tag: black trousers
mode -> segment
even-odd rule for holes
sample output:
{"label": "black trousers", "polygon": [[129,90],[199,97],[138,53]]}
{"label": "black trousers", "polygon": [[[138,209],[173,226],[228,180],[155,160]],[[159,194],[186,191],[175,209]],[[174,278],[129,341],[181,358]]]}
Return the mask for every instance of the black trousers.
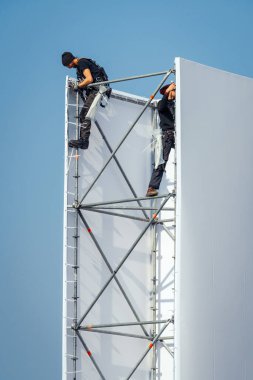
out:
{"label": "black trousers", "polygon": [[157,167],[157,169],[153,169],[153,170],[149,186],[155,189],[159,189],[160,185],[167,162],[169,158],[169,156],[171,149],[175,147],[175,144],[174,131],[169,130],[167,131],[163,131],[162,138],[163,154],[163,158],[165,162]]}
{"label": "black trousers", "polygon": [[88,142],[90,134],[91,126],[91,121],[88,117],[87,119],[86,116],[96,96],[98,91],[96,90],[91,90],[87,97],[84,101],[84,104],[80,112],[79,119],[80,117],[80,139],[85,140]]}

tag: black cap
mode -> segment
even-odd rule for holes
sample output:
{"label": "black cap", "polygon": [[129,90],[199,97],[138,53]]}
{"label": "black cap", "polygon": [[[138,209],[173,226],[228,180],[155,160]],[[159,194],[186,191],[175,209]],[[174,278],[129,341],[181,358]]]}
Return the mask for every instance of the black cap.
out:
{"label": "black cap", "polygon": [[75,58],[71,52],[64,52],[62,55],[62,63],[64,66],[68,66]]}

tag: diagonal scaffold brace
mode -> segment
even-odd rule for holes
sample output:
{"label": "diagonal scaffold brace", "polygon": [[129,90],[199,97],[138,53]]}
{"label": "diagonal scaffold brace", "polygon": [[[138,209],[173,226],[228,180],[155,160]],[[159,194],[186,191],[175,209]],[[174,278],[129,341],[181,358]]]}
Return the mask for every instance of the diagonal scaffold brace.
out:
{"label": "diagonal scaffold brace", "polygon": [[[111,274],[113,274],[113,270],[103,251],[93,233],[89,227],[89,226],[81,211],[79,209],[78,211],[79,215],[86,229],[90,231],[90,236],[104,261],[109,270]],[[140,322],[140,319],[130,300],[125,291],[123,287],[117,277],[115,275],[115,281],[117,284],[125,299],[133,313],[137,321]],[[145,336],[149,336],[148,332],[147,331],[143,325],[140,325],[145,335]]]}
{"label": "diagonal scaffold brace", "polygon": [[79,331],[77,330],[76,329],[76,333],[79,339],[87,354],[90,358],[94,366],[101,377],[101,379],[106,380],[106,379],[103,374],[94,358],[93,357],[91,352],[88,348],[88,347],[84,341]]}
{"label": "diagonal scaffold brace", "polygon": [[[114,160],[118,167],[128,186],[134,197],[137,198],[137,194],[134,189],[126,174],[121,165],[119,161],[116,156],[116,155],[113,156]],[[99,131],[107,147],[111,154],[113,153],[113,150],[106,137],[104,133],[97,120],[95,120],[95,124]],[[146,210],[142,210],[143,214],[147,220],[148,216]],[[138,200],[137,202],[140,207],[142,207],[142,203]]]}
{"label": "diagonal scaffold brace", "polygon": [[152,341],[149,345],[148,347],[142,356],[139,360],[136,365],[130,373],[126,379],[127,380],[129,380],[135,372],[146,356],[150,350],[154,347],[156,343],[159,339],[162,334],[168,326],[169,324],[174,322],[174,321],[173,317],[172,319],[169,319],[164,325],[161,330]]}
{"label": "diagonal scaffold brace", "polygon": [[169,193],[165,198],[156,212],[140,234],[134,242],[124,257],[113,272],[101,290],[97,295],[94,300],[80,319],[77,324],[77,328],[79,328],[81,324],[90,311],[104,292],[107,288],[108,286],[115,277],[120,269],[123,265],[134,249],[144,235],[151,225],[151,224],[155,222],[157,216],[164,206],[169,199],[170,198],[174,196],[174,193]]}
{"label": "diagonal scaffold brace", "polygon": [[[110,156],[102,168],[88,188],[87,190],[80,200],[79,204],[77,205],[80,207],[83,201],[99,178],[115,155],[132,130],[135,126],[150,104],[159,90],[167,79],[174,71],[173,69],[170,69],[165,75],[164,77],[154,92],[150,97],[150,98],[146,103],[142,110],[135,120],[129,128],[127,132]],[[106,82],[110,84],[111,81]]]}

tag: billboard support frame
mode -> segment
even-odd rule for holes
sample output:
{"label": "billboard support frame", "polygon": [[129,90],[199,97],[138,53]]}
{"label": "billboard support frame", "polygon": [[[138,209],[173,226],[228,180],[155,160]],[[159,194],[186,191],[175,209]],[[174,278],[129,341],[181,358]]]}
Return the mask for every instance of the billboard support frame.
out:
{"label": "billboard support frame", "polygon": [[[73,238],[75,238],[74,251],[74,265],[72,265],[74,273],[74,290],[72,299],[74,303],[74,317],[71,327],[73,331],[73,373],[73,380],[77,379],[77,360],[77,342],[78,338],[90,358],[101,378],[105,380],[103,373],[89,350],[82,337],[79,331],[87,331],[97,333],[112,334],[150,340],[151,342],[142,356],[132,370],[126,380],[130,379],[150,350],[151,350],[159,340],[171,356],[173,353],[163,340],[170,339],[172,337],[164,337],[160,339],[161,335],[170,323],[174,323],[174,318],[161,321],[156,320],[156,294],[157,290],[156,265],[157,225],[160,224],[165,227],[163,223],[166,221],[172,222],[176,219],[169,219],[159,220],[158,215],[161,211],[166,210],[175,211],[175,207],[164,207],[169,199],[175,199],[176,195],[174,190],[170,193],[153,197],[138,197],[131,183],[116,156],[117,152],[127,137],[151,103],[158,91],[170,75],[175,73],[174,68],[167,71],[134,77],[125,78],[106,82],[111,83],[143,78],[152,76],[165,74],[162,80],[156,88],[154,92],[145,103],[143,108],[117,146],[113,151],[97,120],[95,120],[95,124],[105,143],[111,155],[84,194],[80,199],[79,194],[79,173],[78,168],[79,160],[78,149],[71,150],[76,153],[70,157],[75,158],[75,191],[74,197],[75,201],[73,205],[67,205],[67,212],[75,212],[75,225]],[[153,321],[141,321],[134,307],[117,277],[117,273],[130,255],[138,243],[149,229],[152,229],[151,239],[152,275],[152,308]],[[97,240],[82,213],[82,210],[90,211],[147,222],[147,224],[129,249],[126,254],[114,270],[111,266]],[[78,301],[78,258],[79,218],[88,231],[95,245],[111,274],[109,278],[91,304],[79,320],[77,311]],[[135,324],[140,326],[144,332],[144,336],[133,334],[115,332],[117,331],[99,330],[95,326],[89,327],[82,326],[83,321],[113,279],[114,279],[138,322],[133,323],[128,322],[119,325],[129,326]],[[91,190],[98,179],[113,158],[134,197],[132,198],[89,204],[83,203],[84,199]],[[112,207],[123,210],[127,209],[138,210],[143,213],[144,218],[129,215],[125,215],[109,211]],[[79,96],[77,92],[76,97],[76,139],[79,139]],[[151,374],[152,380],[156,379],[157,370],[156,365],[156,349],[153,350]],[[134,207],[118,206],[130,202],[137,202],[138,207]],[[152,333],[150,336],[143,325],[152,325]],[[152,201],[151,207],[144,207],[140,201]],[[155,205],[158,199],[162,200],[161,205],[157,208]],[[157,127],[157,113],[153,123],[153,127]],[[68,123],[68,113],[66,109],[66,118],[65,123]],[[173,240],[173,234],[167,229],[169,235]],[[162,326],[158,334],[157,328],[158,324]],[[66,93],[68,90],[68,77],[66,83]],[[146,211],[150,211],[150,217]],[[111,205],[107,209],[106,205]],[[112,327],[112,324],[106,327]],[[103,206],[106,210],[102,209]]]}

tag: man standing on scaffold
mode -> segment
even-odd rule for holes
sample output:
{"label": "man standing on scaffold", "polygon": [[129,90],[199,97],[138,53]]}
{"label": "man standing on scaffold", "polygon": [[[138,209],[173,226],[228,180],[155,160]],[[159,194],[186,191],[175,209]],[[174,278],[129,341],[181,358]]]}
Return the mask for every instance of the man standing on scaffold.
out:
{"label": "man standing on scaffold", "polygon": [[105,94],[109,98],[111,91],[108,85],[106,86],[101,86],[87,87],[90,83],[107,81],[108,77],[103,67],[99,66],[96,62],[88,58],[80,58],[76,57],[70,52],[64,52],[62,55],[62,64],[70,69],[75,67],[78,81],[77,83],[69,83],[73,90],[78,91],[84,102],[84,104],[79,116],[80,120],[80,138],[77,140],[69,140],[69,147],[84,149],[88,149],[91,124],[90,112],[95,99],[100,99],[99,94]]}
{"label": "man standing on scaffold", "polygon": [[169,156],[171,149],[175,147],[174,130],[175,132],[175,108],[176,88],[176,84],[174,82],[161,88],[160,92],[164,97],[159,101],[158,106],[158,111],[160,119],[160,126],[162,131],[162,135],[163,163],[154,168],[152,174],[146,196],[148,197],[157,196],[160,185],[165,169]]}

